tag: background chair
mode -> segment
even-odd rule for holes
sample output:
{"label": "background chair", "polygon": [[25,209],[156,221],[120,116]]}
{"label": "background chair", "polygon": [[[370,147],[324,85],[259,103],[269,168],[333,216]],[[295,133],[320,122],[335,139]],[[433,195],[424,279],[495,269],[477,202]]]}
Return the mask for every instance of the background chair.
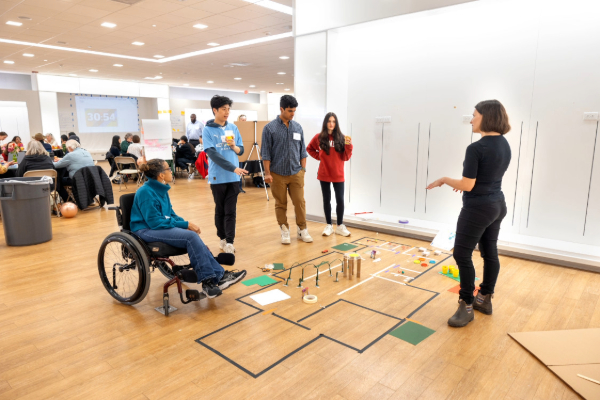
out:
{"label": "background chair", "polygon": [[[132,157],[119,156],[114,158],[114,162],[116,163],[118,169],[117,174],[120,178],[119,187],[119,191],[121,191],[121,187],[124,182],[127,190],[127,184],[126,179],[128,180],[129,176],[135,176],[137,185],[139,186],[143,178],[143,174],[139,170],[136,160]],[[131,168],[132,163],[136,168]]]}

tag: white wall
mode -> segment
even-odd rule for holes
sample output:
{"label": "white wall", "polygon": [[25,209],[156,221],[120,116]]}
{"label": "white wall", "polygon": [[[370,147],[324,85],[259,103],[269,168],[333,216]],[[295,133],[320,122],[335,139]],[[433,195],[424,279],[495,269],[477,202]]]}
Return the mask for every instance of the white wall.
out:
{"label": "white wall", "polygon": [[[327,110],[337,112],[343,132],[351,133],[355,146],[351,166],[347,166],[346,182],[351,188],[346,199],[348,211],[372,211],[382,216],[410,218],[412,227],[454,228],[462,200],[447,187],[427,192],[426,184],[441,176],[461,177],[465,148],[479,136],[473,134],[462,116],[471,114],[477,101],[495,98],[503,102],[509,113],[513,130],[506,136],[514,154],[503,182],[509,213],[502,226],[501,240],[515,246],[535,246],[555,255],[562,252],[585,253],[586,262],[600,264],[600,145],[593,146],[597,139],[597,121],[583,121],[583,112],[600,112],[600,53],[594,50],[600,45],[600,27],[596,21],[600,11],[600,1],[578,0],[569,2],[530,0],[483,1],[381,20],[327,32],[327,87],[325,96],[321,91],[299,90],[324,66],[296,61],[295,78],[299,104],[326,102]],[[321,47],[299,47],[297,39],[296,60],[315,58]],[[307,205],[307,213],[315,217],[322,216],[321,205],[316,201]],[[319,187],[307,183],[307,198],[321,199]],[[298,115],[298,122],[313,125],[316,116]],[[391,116],[392,122],[383,126],[375,122],[376,116]]]}
{"label": "white wall", "polygon": [[[25,102],[27,106],[29,122],[29,131],[26,136],[30,136],[43,131],[42,127],[40,106],[40,102],[38,92],[29,90],[20,90],[0,89],[0,101],[14,101]],[[7,131],[9,136],[8,141],[17,133]],[[25,134],[21,133],[19,134],[23,135]]]}

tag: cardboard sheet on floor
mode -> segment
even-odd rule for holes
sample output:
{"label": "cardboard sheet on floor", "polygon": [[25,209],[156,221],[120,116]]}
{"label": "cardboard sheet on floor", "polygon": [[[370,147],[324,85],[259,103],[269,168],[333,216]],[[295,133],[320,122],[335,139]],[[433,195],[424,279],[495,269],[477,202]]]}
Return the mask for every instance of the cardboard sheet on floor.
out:
{"label": "cardboard sheet on floor", "polygon": [[349,251],[359,246],[349,243],[343,243],[332,247],[334,249],[341,251]]}
{"label": "cardboard sheet on floor", "polygon": [[279,282],[278,281],[266,275],[261,276],[243,281],[242,282],[245,286],[249,286],[252,285],[257,284],[261,286],[266,286],[275,283]]}
{"label": "cardboard sheet on floor", "polygon": [[547,366],[559,366],[581,364],[600,364],[600,328],[592,329],[563,330],[555,331],[527,332],[510,333],[508,334]]}
{"label": "cardboard sheet on floor", "polygon": [[596,399],[600,399],[600,385],[589,381],[578,376],[578,374],[600,381],[600,364],[585,364],[581,365],[575,365],[553,366],[549,367],[553,372],[576,392],[584,398],[589,400]]}
{"label": "cardboard sheet on floor", "polygon": [[255,301],[260,305],[263,306],[284,300],[290,299],[291,297],[285,293],[278,289],[275,289],[261,293],[249,296],[249,297]]}
{"label": "cardboard sheet on floor", "polygon": [[389,333],[391,335],[414,345],[418,344],[434,333],[436,332],[431,329],[416,323],[408,321],[396,329]]}

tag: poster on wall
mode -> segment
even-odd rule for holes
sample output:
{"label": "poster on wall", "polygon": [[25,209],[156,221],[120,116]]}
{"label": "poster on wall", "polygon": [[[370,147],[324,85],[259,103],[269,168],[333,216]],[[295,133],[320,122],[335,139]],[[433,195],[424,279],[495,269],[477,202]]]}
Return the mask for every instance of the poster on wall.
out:
{"label": "poster on wall", "polygon": [[141,138],[147,160],[158,158],[165,160],[173,160],[171,146],[172,142],[171,123],[169,120],[165,120],[143,119],[142,121]]}
{"label": "poster on wall", "polygon": [[73,125],[75,124],[74,119],[73,113],[69,112],[63,112],[59,113],[59,122],[60,130],[63,131],[73,131],[75,126]]}

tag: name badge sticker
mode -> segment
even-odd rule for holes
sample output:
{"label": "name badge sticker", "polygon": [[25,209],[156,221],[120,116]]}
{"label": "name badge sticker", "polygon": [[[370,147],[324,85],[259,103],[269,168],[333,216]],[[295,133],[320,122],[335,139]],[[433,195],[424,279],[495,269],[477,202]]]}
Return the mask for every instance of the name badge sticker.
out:
{"label": "name badge sticker", "polygon": [[293,133],[293,139],[296,140],[301,140],[301,134],[299,133]]}

